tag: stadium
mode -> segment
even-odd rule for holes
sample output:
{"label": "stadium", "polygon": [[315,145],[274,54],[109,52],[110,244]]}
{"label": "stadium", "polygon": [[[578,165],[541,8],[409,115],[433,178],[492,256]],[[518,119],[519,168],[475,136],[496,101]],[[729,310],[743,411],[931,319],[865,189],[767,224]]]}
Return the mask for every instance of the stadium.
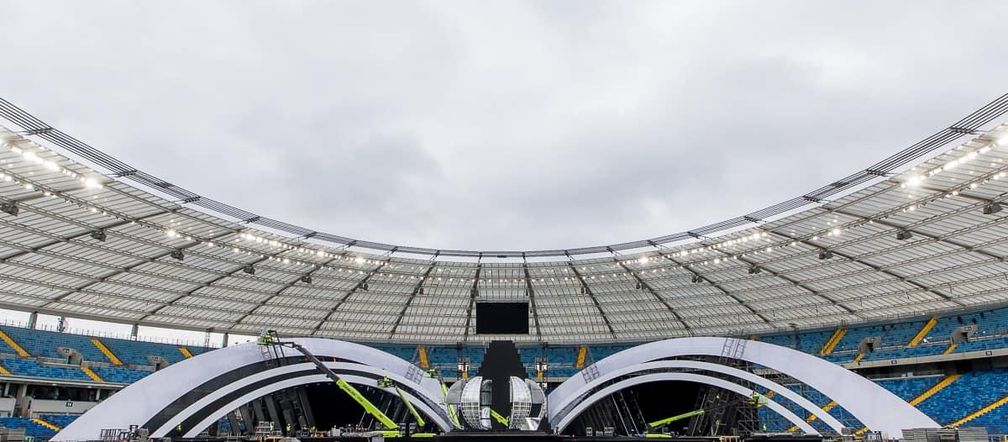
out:
{"label": "stadium", "polygon": [[[462,250],[387,244],[322,232],[227,205],[124,163],[6,100],[0,100],[0,307],[28,313],[28,322],[0,326],[0,422],[6,438],[21,434],[39,440],[253,439],[372,440],[380,438],[464,440],[642,439],[721,440],[988,440],[1008,435],[1008,213],[1001,209],[1008,195],[1008,98],[1007,94],[875,164],[771,207],[683,232],[617,244],[550,250]],[[133,336],[113,337],[37,327],[38,314],[133,325]],[[205,342],[185,345],[137,340],[141,325],[206,333]],[[227,346],[229,336],[246,336],[250,342]]]}

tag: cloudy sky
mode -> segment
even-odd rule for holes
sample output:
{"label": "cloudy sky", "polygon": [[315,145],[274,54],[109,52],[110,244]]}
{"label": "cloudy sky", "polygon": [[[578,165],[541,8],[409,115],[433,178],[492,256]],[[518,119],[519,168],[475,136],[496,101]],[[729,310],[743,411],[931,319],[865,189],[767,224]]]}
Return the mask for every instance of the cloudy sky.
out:
{"label": "cloudy sky", "polygon": [[872,163],[928,135],[1008,90],[1004,38],[1007,2],[644,2],[541,1],[533,2],[262,2],[0,1],[0,95],[62,129],[127,162],[197,192],[275,218],[347,236],[414,246],[510,249],[572,247],[640,239],[688,229],[756,209],[810,190]]}

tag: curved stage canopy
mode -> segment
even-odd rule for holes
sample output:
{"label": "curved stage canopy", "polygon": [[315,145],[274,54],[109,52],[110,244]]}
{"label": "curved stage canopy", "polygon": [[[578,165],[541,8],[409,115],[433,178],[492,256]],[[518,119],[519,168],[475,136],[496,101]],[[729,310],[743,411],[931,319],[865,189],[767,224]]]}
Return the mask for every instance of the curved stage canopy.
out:
{"label": "curved stage canopy", "polygon": [[[597,402],[620,390],[642,384],[663,381],[682,381],[703,384],[716,387],[747,397],[751,397],[753,390],[724,379],[690,373],[661,373],[657,374],[648,374],[629,378],[606,386],[597,392],[581,400],[571,412],[553,426],[560,433],[581,413]],[[767,399],[766,406],[772,411],[781,415],[804,433],[818,435],[821,434],[806,421],[775,401]]]}
{"label": "curved stage canopy", "polygon": [[[840,433],[843,424],[797,393],[756,374],[716,362],[674,358],[704,356],[745,361],[780,372],[824,394],[871,429],[894,435],[904,428],[938,427],[939,425],[912,406],[875,383],[834,364],[802,352],[766,343],[728,338],[680,338],[639,345],[599,361],[562,383],[548,397],[548,418],[553,429],[560,433],[591,405],[617,391],[639,384],[672,380],[701,383],[750,397],[754,390],[739,383],[760,386],[818,416],[833,432]],[[294,386],[332,382],[312,364],[292,356],[286,364],[277,364],[260,346],[248,343],[205,353],[170,366],[144,378],[103,401],[61,431],[53,440],[61,441],[98,439],[100,429],[139,426],[150,429],[153,438],[174,434],[192,438],[230,412],[260,397]],[[452,428],[440,381],[433,379],[411,363],[371,347],[331,339],[293,338],[316,356],[338,358],[325,364],[350,383],[378,388],[378,380],[386,377],[402,388],[408,400],[445,432]],[[766,406],[807,433],[819,434],[807,421],[773,399]],[[381,387],[390,394],[396,395],[393,387]]]}
{"label": "curved stage canopy", "polygon": [[[843,424],[827,412],[804,397],[782,385],[749,372],[725,365],[707,362],[691,360],[662,360],[658,361],[628,365],[622,368],[608,371],[605,375],[600,375],[589,384],[584,385],[570,396],[582,398],[599,386],[613,379],[625,377],[631,377],[636,378],[643,374],[669,371],[674,373],[679,370],[697,370],[708,371],[725,375],[758,385],[798,405],[808,413],[815,415],[837,434],[841,433]],[[577,411],[566,412],[564,417],[568,422],[577,416]],[[553,427],[563,430],[567,425],[558,422]],[[752,390],[748,390],[745,394],[750,397]],[[578,407],[587,401],[579,400]]]}
{"label": "curved stage canopy", "polygon": [[423,342],[428,344],[487,341],[475,332],[474,303],[483,300],[529,300],[530,334],[507,337],[521,343],[637,342],[683,336],[737,335],[832,326],[984,307],[1008,302],[1002,282],[1008,271],[1008,233],[1001,205],[1008,196],[1008,128],[997,124],[1008,108],[1008,94],[891,157],[813,191],[765,209],[689,231],[619,244],[563,250],[495,251],[443,250],[389,245],[328,234],[241,210],[182,188],[118,160],[54,128],[6,101],[0,100],[0,162],[0,308],[159,327],[253,335],[268,327],[288,336],[336,337],[361,342]]}
{"label": "curved stage canopy", "polygon": [[[692,364],[688,361],[661,361],[665,359],[690,356],[705,356],[745,361],[783,373],[818,391],[845,409],[871,430],[884,432],[896,437],[906,428],[940,428],[935,421],[894,394],[864,377],[830,362],[800,351],[761,342],[731,338],[701,337],[672,339],[639,345],[612,355],[593,364],[555,388],[548,398],[548,416],[552,425],[561,430],[591,403],[619,389],[612,386],[619,385],[623,388],[649,381],[681,379],[682,373],[652,373],[655,369],[672,368],[689,368],[706,370],[738,377],[763,386],[783,395],[783,388],[765,380],[757,382],[751,377],[726,368],[711,367],[718,364]],[[741,394],[748,394],[752,391],[736,385],[731,390]],[[826,422],[836,431],[835,420]],[[611,382],[622,377],[628,378],[615,383]],[[790,420],[788,414],[780,413]]]}
{"label": "curved stage canopy", "polygon": [[[57,434],[53,441],[98,440],[100,430],[106,428],[127,428],[133,424],[150,429],[152,437],[162,437],[181,426],[184,437],[193,437],[229,412],[250,401],[282,389],[306,384],[332,382],[311,363],[271,364],[258,345],[247,343],[205,353],[169,366],[134,383],[94,407]],[[451,428],[440,383],[409,362],[367,346],[329,339],[300,338],[291,340],[302,345],[316,356],[339,358],[340,362],[325,363],[348,382],[377,388],[377,380],[387,377],[403,389],[410,401],[445,432]],[[393,389],[382,388],[392,394],[396,394]]]}

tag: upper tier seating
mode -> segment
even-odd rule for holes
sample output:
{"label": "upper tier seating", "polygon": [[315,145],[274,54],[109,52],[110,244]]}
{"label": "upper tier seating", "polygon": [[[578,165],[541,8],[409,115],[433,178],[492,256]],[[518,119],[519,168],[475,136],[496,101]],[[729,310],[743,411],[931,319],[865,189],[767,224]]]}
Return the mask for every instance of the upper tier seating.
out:
{"label": "upper tier seating", "polygon": [[106,382],[123,383],[127,384],[132,383],[152,373],[151,371],[141,370],[119,367],[92,366],[90,368]]}
{"label": "upper tier seating", "polygon": [[373,348],[387,352],[407,361],[415,362],[417,359],[416,354],[417,350],[417,346],[401,345],[369,345]]}
{"label": "upper tier seating", "polygon": [[13,358],[0,359],[0,363],[14,375],[52,379],[59,379],[83,381],[92,381],[78,366],[68,366],[43,364],[31,359]]}
{"label": "upper tier seating", "polygon": [[0,326],[3,331],[33,356],[66,359],[68,355],[59,351],[60,347],[76,349],[86,360],[106,362],[110,362],[90,340],[90,337],[81,335],[9,326]]}
{"label": "upper tier seating", "polygon": [[[133,365],[153,365],[147,356],[159,356],[169,363],[179,362],[185,358],[177,346],[175,345],[117,339],[103,338],[102,341],[124,364]],[[193,347],[189,347],[191,352]]]}
{"label": "upper tier seating", "polygon": [[[90,336],[2,325],[0,329],[31,355],[35,357],[52,358],[66,360],[68,355],[61,352],[59,348],[71,348],[79,352],[84,360],[107,363],[113,362],[91,341]],[[148,366],[153,365],[147,356],[159,356],[169,363],[175,363],[185,358],[178,345],[102,337],[100,340],[123,364]],[[211,349],[198,346],[185,346],[194,355],[203,353]],[[15,354],[14,350],[6,344],[0,344],[0,353]]]}
{"label": "upper tier seating", "polygon": [[[850,326],[831,353],[822,357],[832,362],[843,364],[851,362],[860,351],[859,345],[865,338],[877,337],[881,340],[874,350],[864,355],[862,361],[881,360],[940,355],[949,350],[953,331],[965,325],[976,326],[977,332],[968,341],[959,343],[951,349],[955,353],[959,353],[1008,347],[1008,307],[980,312],[950,315],[938,318],[936,323],[916,346],[910,348],[909,343],[922,329],[929,319],[908,320],[894,323]],[[792,348],[800,345],[800,350],[813,354],[818,354],[835,329],[802,332],[796,337],[793,332],[775,334],[756,337],[761,341]]]}

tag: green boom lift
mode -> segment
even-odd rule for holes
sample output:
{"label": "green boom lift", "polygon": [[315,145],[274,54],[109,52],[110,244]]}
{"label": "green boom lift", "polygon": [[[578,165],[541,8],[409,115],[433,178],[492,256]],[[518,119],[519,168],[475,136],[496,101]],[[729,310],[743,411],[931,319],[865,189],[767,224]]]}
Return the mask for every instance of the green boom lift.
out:
{"label": "green boom lift", "polygon": [[671,423],[677,421],[706,413],[703,409],[698,409],[685,413],[666,418],[656,421],[649,423],[650,428],[657,428]]}
{"label": "green boom lift", "polygon": [[[265,346],[274,345],[292,348],[300,352],[324,374],[335,382],[337,386],[355,401],[369,414],[382,424],[386,429],[386,434],[390,436],[393,431],[398,435],[398,425],[358,391],[357,389],[340,377],[310,352],[298,343],[282,341],[277,338],[274,332],[261,334],[256,344]],[[418,412],[406,398],[404,392],[388,379],[384,378],[378,382],[378,387],[395,387],[396,391],[407,407],[419,426],[423,426],[425,422]]]}

